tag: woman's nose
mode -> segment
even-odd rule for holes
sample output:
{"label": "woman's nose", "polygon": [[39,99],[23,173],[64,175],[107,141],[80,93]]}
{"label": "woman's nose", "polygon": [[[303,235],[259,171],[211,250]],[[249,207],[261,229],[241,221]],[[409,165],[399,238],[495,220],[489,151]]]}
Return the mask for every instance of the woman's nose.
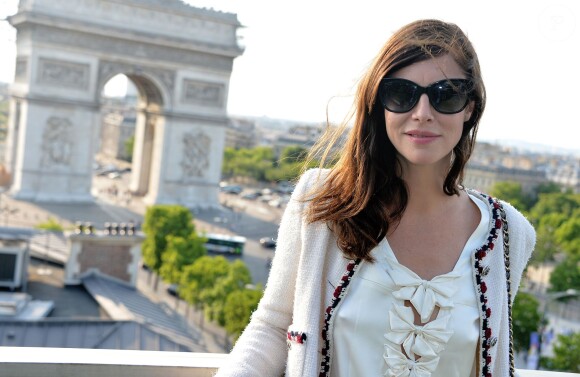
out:
{"label": "woman's nose", "polygon": [[433,119],[433,112],[435,111],[430,104],[429,99],[426,93],[423,93],[420,97],[417,103],[413,109],[413,118],[419,121],[429,121]]}

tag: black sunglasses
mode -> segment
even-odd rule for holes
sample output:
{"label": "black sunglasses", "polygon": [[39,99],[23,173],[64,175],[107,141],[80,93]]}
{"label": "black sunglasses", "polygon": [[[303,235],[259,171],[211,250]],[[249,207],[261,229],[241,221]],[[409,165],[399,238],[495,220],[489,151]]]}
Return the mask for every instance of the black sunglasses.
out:
{"label": "black sunglasses", "polygon": [[380,99],[384,108],[391,112],[398,113],[404,113],[410,111],[418,102],[422,94],[426,93],[433,108],[440,113],[445,114],[453,114],[458,113],[466,107],[470,99],[471,87],[470,80],[466,79],[446,79],[435,82],[426,87],[423,87],[409,80],[398,78],[383,78],[380,85],[379,92]]}

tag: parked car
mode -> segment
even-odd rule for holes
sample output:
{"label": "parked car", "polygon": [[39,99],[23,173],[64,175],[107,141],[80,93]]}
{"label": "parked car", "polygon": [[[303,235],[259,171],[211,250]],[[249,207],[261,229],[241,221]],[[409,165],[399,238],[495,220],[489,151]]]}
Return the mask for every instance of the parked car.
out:
{"label": "parked car", "polygon": [[280,183],[279,183],[276,188],[276,191],[282,194],[292,194],[292,193],[294,190],[295,186],[292,184],[285,181]]}
{"label": "parked car", "polygon": [[242,199],[254,200],[261,196],[261,193],[259,192],[250,192],[241,196]]}
{"label": "parked car", "polygon": [[229,185],[221,188],[221,191],[226,193],[235,194],[237,194],[236,195],[241,193],[243,189],[241,186],[237,185]]}
{"label": "parked car", "polygon": [[98,176],[105,176],[111,173],[120,171],[119,170],[119,169],[116,165],[110,164],[99,167],[95,170],[95,174]]}
{"label": "parked car", "polygon": [[269,201],[268,200],[268,205],[272,207],[279,208],[282,206],[282,203],[280,199],[278,198],[276,198]]}
{"label": "parked car", "polygon": [[275,248],[277,243],[276,239],[274,238],[268,237],[264,237],[259,240],[259,241],[262,247],[267,248]]}
{"label": "parked car", "polygon": [[178,296],[178,292],[179,286],[176,284],[170,284],[166,289],[169,294],[173,296]]}
{"label": "parked car", "polygon": [[261,194],[265,196],[269,196],[273,194],[273,190],[269,188],[265,188],[261,190]]}

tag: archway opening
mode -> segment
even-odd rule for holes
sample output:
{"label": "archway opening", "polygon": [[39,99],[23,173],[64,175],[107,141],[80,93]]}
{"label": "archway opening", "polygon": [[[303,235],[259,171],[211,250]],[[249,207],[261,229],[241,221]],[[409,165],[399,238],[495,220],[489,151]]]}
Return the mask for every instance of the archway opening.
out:
{"label": "archway opening", "polygon": [[150,79],[137,74],[121,74],[114,75],[105,85],[101,93],[101,118],[98,141],[94,155],[92,193],[100,199],[120,205],[130,206],[135,198],[139,199],[150,192],[154,149],[155,124],[159,121],[159,113],[162,107],[162,99],[160,91]]}
{"label": "archway opening", "polygon": [[132,170],[132,162],[134,146],[136,121],[136,112],[139,96],[136,86],[124,74],[118,74],[110,79],[105,85],[101,93],[100,122],[93,163],[93,170],[92,193],[95,197],[108,202],[130,204],[132,195],[128,189]]}

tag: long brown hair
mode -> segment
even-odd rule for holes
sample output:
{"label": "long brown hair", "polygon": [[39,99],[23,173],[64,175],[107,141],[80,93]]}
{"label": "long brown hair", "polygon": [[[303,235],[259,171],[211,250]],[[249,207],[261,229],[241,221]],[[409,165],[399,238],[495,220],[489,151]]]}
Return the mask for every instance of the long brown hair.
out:
{"label": "long brown hair", "polygon": [[[338,238],[337,244],[347,258],[361,258],[371,261],[370,251],[387,235],[390,225],[399,221],[407,205],[408,193],[406,185],[402,178],[396,150],[386,134],[384,111],[377,97],[380,80],[397,70],[423,60],[449,54],[464,71],[473,86],[472,96],[473,110],[470,119],[465,122],[462,137],[454,148],[451,166],[444,182],[443,189],[447,195],[458,195],[463,178],[463,171],[474,147],[478,124],[485,106],[485,90],[476,53],[470,41],[458,26],[437,20],[420,20],[407,25],[396,31],[383,47],[358,85],[354,105],[354,123],[340,157],[317,192],[311,193],[309,210],[307,216],[309,222],[323,221],[329,225]],[[311,156],[323,154],[321,167],[337,139],[336,134],[340,129],[323,137],[311,152]]]}

